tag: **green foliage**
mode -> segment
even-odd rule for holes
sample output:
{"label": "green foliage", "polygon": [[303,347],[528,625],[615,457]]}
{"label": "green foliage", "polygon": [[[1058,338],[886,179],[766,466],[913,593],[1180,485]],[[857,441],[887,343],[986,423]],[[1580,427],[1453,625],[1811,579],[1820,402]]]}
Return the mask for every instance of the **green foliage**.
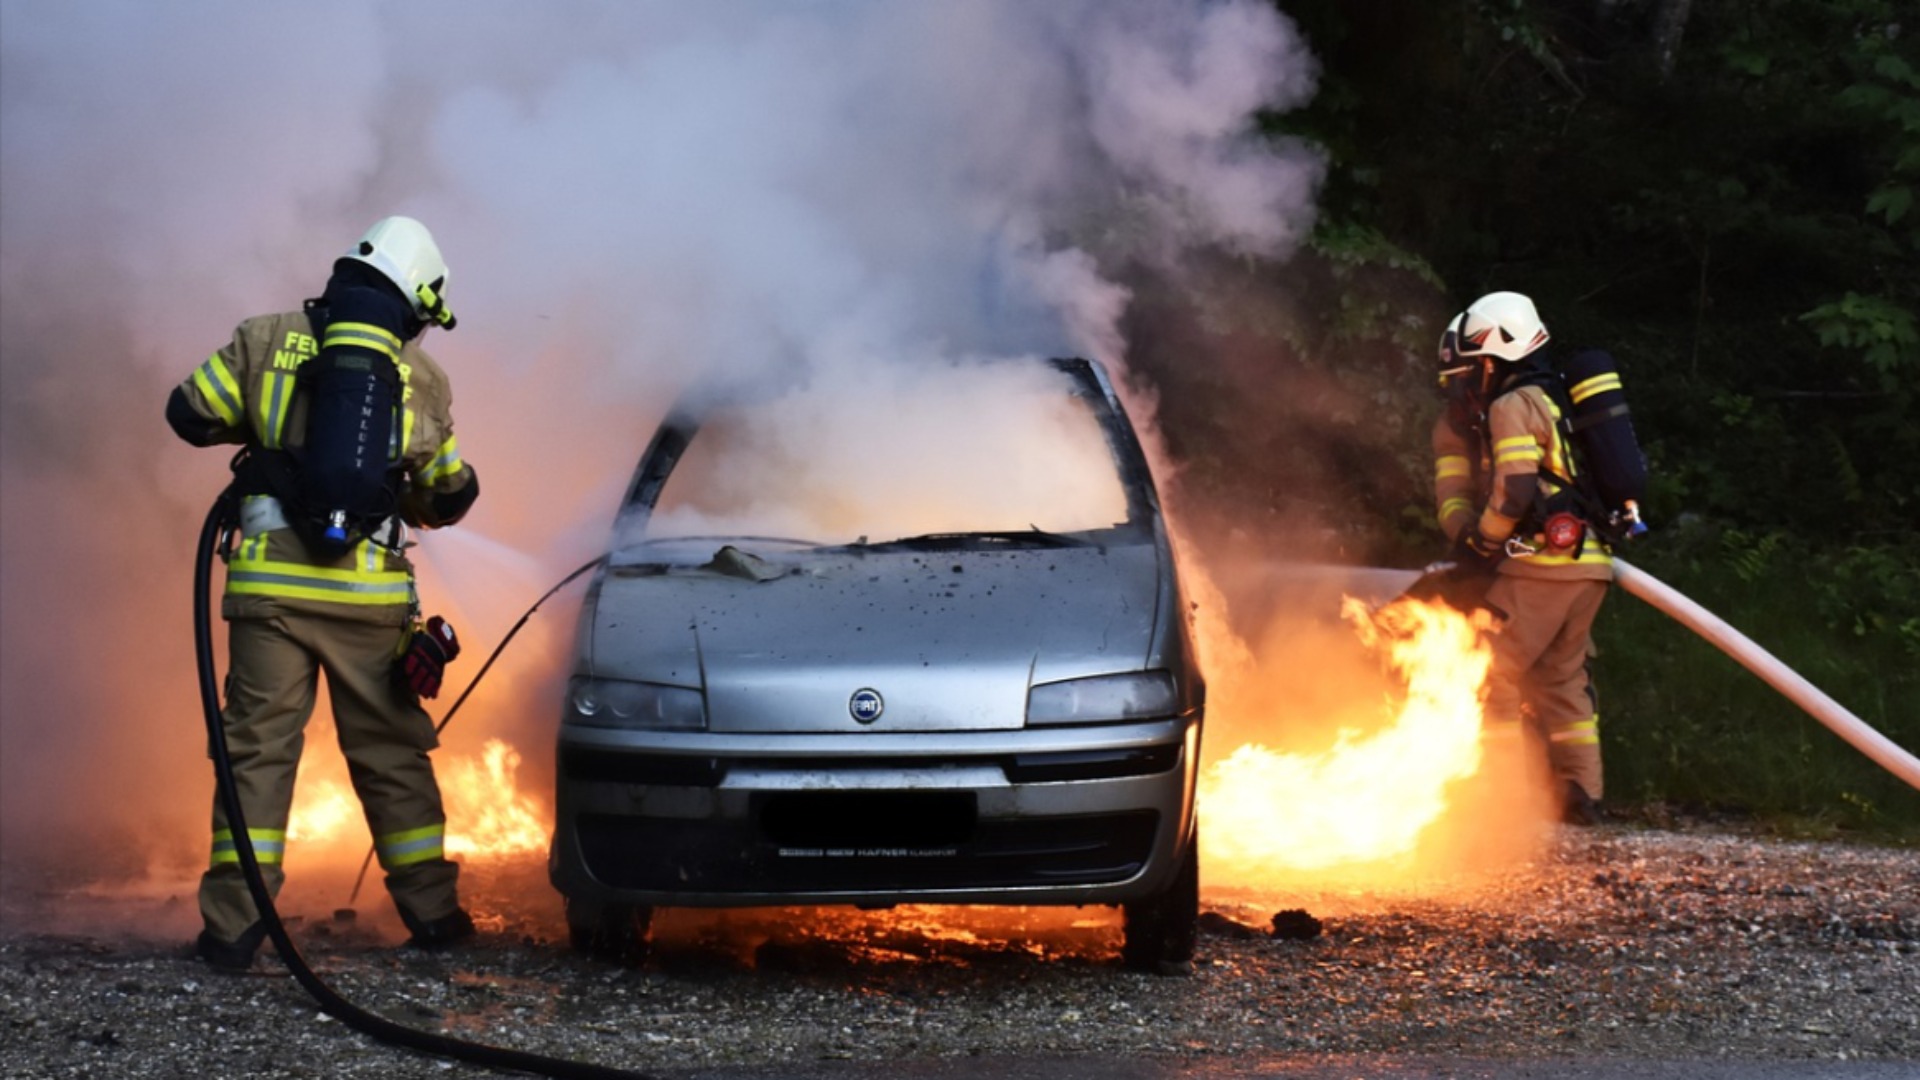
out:
{"label": "green foliage", "polygon": [[[1906,746],[1920,746],[1920,423],[1914,422],[1920,340],[1920,29],[1901,0],[1747,0],[1737,5],[1694,4],[1670,70],[1662,70],[1657,0],[1275,0],[1301,27],[1322,67],[1320,94],[1308,110],[1262,116],[1264,132],[1317,146],[1330,162],[1318,224],[1305,250],[1284,268],[1231,259],[1191,267],[1184,283],[1141,270],[1128,339],[1163,392],[1162,419],[1187,483],[1254,536],[1316,521],[1348,558],[1412,565],[1436,553],[1428,487],[1433,345],[1446,318],[1480,292],[1514,288],[1535,297],[1559,346],[1601,345],[1615,354],[1652,471],[1650,547],[1631,556],[1745,630]],[[1611,600],[1601,629],[1609,759],[1618,795],[1819,813],[1848,827],[1920,823],[1916,798],[1742,670],[1641,604]]]}
{"label": "green foliage", "polygon": [[1898,392],[1920,367],[1920,333],[1914,314],[1905,307],[1884,297],[1864,297],[1849,291],[1841,300],[1819,306],[1799,317],[1814,329],[1822,346],[1835,346],[1858,351],[1865,364],[1879,375],[1883,384],[1891,392]]}
{"label": "green foliage", "polygon": [[[1831,827],[1920,836],[1920,796],[1729,658],[1647,605],[1617,590],[1604,608],[1597,632],[1603,649],[1596,665],[1610,798],[1627,802],[1672,802],[1737,809],[1777,820],[1813,817]],[[1906,747],[1920,746],[1920,552],[1914,544],[1822,551],[1778,534],[1756,535],[1699,527],[1669,538],[1664,549],[1632,553],[1636,565],[1674,586],[1724,618],[1883,734]]]}

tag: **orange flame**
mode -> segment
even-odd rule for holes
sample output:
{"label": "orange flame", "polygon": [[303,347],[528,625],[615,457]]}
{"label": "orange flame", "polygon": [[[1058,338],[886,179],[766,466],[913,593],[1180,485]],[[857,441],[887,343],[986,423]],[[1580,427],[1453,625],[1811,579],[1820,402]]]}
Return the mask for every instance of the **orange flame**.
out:
{"label": "orange flame", "polygon": [[1379,652],[1405,693],[1387,702],[1385,724],[1369,734],[1343,727],[1332,747],[1320,753],[1283,752],[1250,742],[1204,770],[1198,795],[1204,860],[1210,876],[1262,880],[1284,871],[1311,871],[1394,858],[1413,851],[1425,832],[1448,808],[1449,785],[1474,775],[1480,767],[1481,698],[1491,656],[1481,625],[1446,606],[1403,599],[1377,611],[1348,596],[1341,611],[1367,648]]}
{"label": "orange flame", "polygon": [[546,851],[551,829],[544,806],[517,788],[516,776],[522,755],[502,739],[490,737],[484,744],[479,762],[471,758],[453,760],[440,770],[439,777],[449,821],[446,849],[448,854],[483,858]]}
{"label": "orange flame", "polygon": [[296,786],[296,799],[289,818],[286,838],[291,841],[325,842],[341,834],[362,817],[356,796],[347,784],[331,778],[303,779]]}
{"label": "orange flame", "polygon": [[[487,738],[479,755],[441,760],[436,770],[448,819],[446,853],[475,860],[546,851],[551,827],[547,806],[518,787],[517,774],[522,754],[501,738]],[[365,819],[349,784],[333,775],[310,775],[345,770],[337,760],[308,754],[302,763],[287,832],[289,841],[299,841],[307,852],[371,842],[365,830],[354,826]]]}

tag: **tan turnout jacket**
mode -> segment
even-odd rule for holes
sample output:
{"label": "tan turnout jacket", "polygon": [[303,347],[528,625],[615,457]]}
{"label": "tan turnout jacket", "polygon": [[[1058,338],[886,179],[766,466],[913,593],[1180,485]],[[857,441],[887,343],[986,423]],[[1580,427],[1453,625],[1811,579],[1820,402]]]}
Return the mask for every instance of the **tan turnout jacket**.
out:
{"label": "tan turnout jacket", "polygon": [[[1436,422],[1431,435],[1435,460],[1435,498],[1440,526],[1451,541],[1476,521],[1482,535],[1497,542],[1508,540],[1532,506],[1535,491],[1552,495],[1559,486],[1540,471],[1545,463],[1557,476],[1574,478],[1574,460],[1559,431],[1559,411],[1543,387],[1526,385],[1497,397],[1488,409],[1487,437],[1479,447],[1452,427],[1444,413]],[[1590,531],[1576,558],[1575,549],[1551,549],[1540,534],[1520,537],[1538,550],[1534,555],[1502,560],[1500,573],[1535,578],[1613,580],[1612,562],[1603,543]]]}
{"label": "tan turnout jacket", "polygon": [[[401,554],[365,540],[339,559],[319,558],[307,549],[288,527],[243,531],[243,538],[230,559],[222,614],[229,618],[267,617],[287,609],[397,625],[406,621],[412,606],[412,566]],[[182,383],[182,390],[198,414],[221,425],[214,441],[275,449],[304,446],[307,410],[294,393],[297,369],[321,351],[306,313],[298,311],[250,318],[238,326],[231,342],[215,352]],[[462,461],[453,429],[451,387],[443,369],[415,342],[408,342],[399,349],[396,362],[404,389],[398,465],[408,477],[398,514],[411,527],[431,528],[443,524],[432,515],[431,494],[458,491],[472,481],[473,470]]]}

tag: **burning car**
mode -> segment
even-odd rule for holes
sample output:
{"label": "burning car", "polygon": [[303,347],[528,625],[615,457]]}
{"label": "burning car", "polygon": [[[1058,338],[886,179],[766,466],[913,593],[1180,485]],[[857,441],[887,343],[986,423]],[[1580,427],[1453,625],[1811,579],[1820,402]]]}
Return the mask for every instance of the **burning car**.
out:
{"label": "burning car", "polygon": [[1121,906],[1124,962],[1133,969],[1176,973],[1190,967],[1198,900],[1195,788],[1205,694],[1169,538],[1144,454],[1106,372],[1092,361],[1034,359],[952,365],[749,396],[702,391],[685,396],[651,438],[625,495],[609,556],[587,593],[558,740],[556,824],[549,866],[577,949],[630,959],[642,954],[655,906],[974,904]]}

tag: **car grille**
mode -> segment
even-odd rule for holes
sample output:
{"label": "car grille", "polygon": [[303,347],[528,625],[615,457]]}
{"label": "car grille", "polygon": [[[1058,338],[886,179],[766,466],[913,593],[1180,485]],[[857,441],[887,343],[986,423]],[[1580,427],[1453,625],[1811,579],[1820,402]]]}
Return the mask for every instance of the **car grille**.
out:
{"label": "car grille", "polygon": [[560,756],[560,772],[565,779],[647,786],[718,787],[731,767],[831,774],[850,769],[922,769],[985,764],[1002,768],[1009,783],[1040,783],[1115,779],[1164,773],[1179,763],[1180,744],[1163,744],[1147,747],[952,757],[832,758],[743,758],[636,753],[563,746]]}
{"label": "car grille", "polygon": [[737,824],[583,813],[575,823],[585,865],[595,879],[613,888],[671,892],[856,892],[987,889],[1115,883],[1132,878],[1145,867],[1160,819],[1153,810],[1030,819],[976,819],[970,792],[797,792],[758,799],[751,833]]}

